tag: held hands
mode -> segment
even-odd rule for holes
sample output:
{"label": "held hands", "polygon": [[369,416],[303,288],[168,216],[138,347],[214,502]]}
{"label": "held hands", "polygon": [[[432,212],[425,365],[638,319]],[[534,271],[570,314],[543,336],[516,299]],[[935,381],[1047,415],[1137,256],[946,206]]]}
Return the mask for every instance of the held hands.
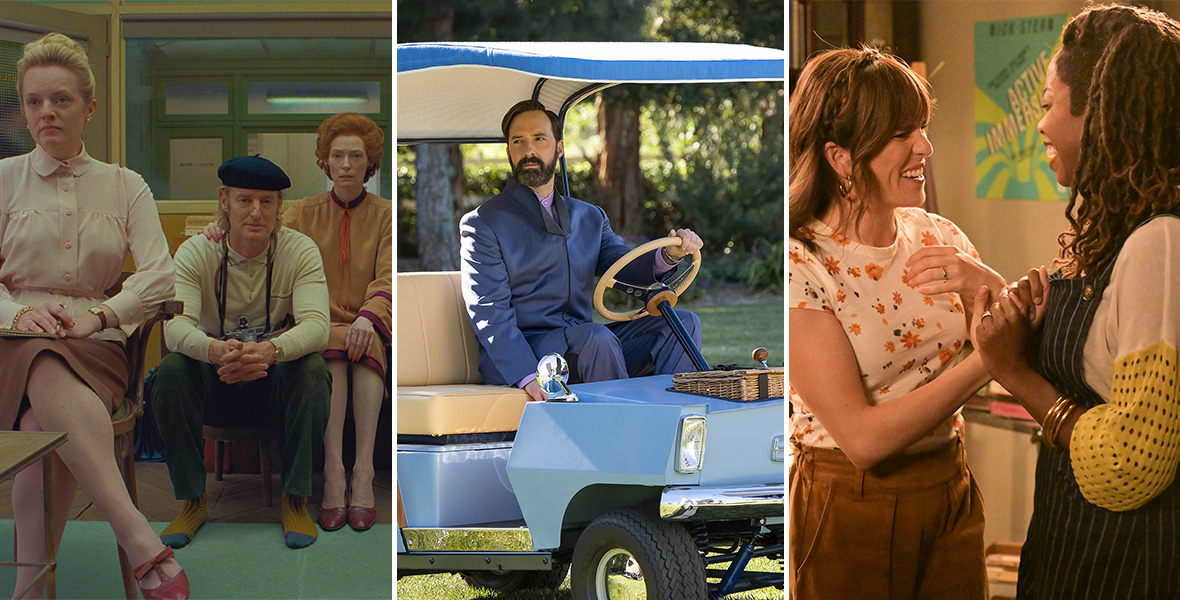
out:
{"label": "held hands", "polygon": [[669,246],[664,248],[668,255],[675,261],[679,261],[686,256],[695,252],[703,247],[703,242],[699,236],[688,228],[676,230],[670,230],[668,237],[680,237],[682,241],[680,246]]}
{"label": "held hands", "polygon": [[209,347],[209,362],[219,366],[218,371],[219,378],[226,383],[236,383],[252,381],[265,377],[268,373],[268,366],[274,362],[276,348],[269,342],[243,342],[239,340],[232,339],[228,340],[214,340]]}
{"label": "held hands", "polygon": [[935,295],[950,292],[956,292],[967,298],[974,294],[980,286],[987,286],[992,293],[997,295],[1004,289],[1005,281],[1000,275],[978,259],[955,246],[947,245],[925,246],[912,254],[905,264],[909,272],[905,283],[912,287],[919,288],[919,292],[925,295]]}
{"label": "held hands", "polygon": [[1029,360],[1028,347],[1030,333],[1041,325],[1044,315],[1049,292],[1047,271],[1042,268],[1030,270],[1029,274],[1000,294],[998,301],[988,305],[990,291],[982,285],[975,294],[973,316],[971,326],[973,344],[980,353],[986,368],[1003,385],[1005,379],[1016,374],[1027,374],[1032,368]]}
{"label": "held hands", "polygon": [[346,337],[346,347],[348,354],[350,360],[355,362],[360,360],[370,348],[373,338],[376,333],[372,323],[369,319],[362,316],[358,316],[350,327]]}
{"label": "held hands", "polygon": [[101,330],[101,321],[97,316],[87,312],[75,319],[68,312],[61,304],[50,302],[45,302],[22,314],[15,325],[17,330],[56,333],[60,338],[81,339],[86,338]]}

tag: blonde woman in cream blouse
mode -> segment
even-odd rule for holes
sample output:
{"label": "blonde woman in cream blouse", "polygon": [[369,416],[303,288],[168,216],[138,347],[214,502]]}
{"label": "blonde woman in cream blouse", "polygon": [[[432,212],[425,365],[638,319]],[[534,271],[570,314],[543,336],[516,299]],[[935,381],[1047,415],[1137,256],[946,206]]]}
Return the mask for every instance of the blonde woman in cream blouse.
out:
{"label": "blonde woman in cream blouse", "polygon": [[[0,337],[0,429],[66,431],[69,440],[54,453],[54,507],[57,514],[66,514],[79,483],[107,519],[134,566],[145,598],[188,598],[189,586],[183,571],[130,500],[114,458],[110,415],[122,397],[128,372],[123,344],[128,335],[173,294],[173,267],[152,195],[142,178],[131,170],[93,160],[87,153],[81,136],[95,109],[94,80],[82,47],[63,35],[53,33],[27,45],[18,64],[18,91],[29,132],[38,145],[30,154],[0,160],[0,328],[55,333],[58,339]],[[15,558],[21,562],[44,560],[41,475],[34,469],[17,474],[13,489],[13,510],[20,542]],[[137,269],[113,298],[103,293],[117,282],[129,250]],[[15,589],[22,589],[37,572],[34,568],[19,568]],[[43,581],[29,589],[29,598],[43,595]],[[66,522],[58,519],[54,533],[60,542]]]}

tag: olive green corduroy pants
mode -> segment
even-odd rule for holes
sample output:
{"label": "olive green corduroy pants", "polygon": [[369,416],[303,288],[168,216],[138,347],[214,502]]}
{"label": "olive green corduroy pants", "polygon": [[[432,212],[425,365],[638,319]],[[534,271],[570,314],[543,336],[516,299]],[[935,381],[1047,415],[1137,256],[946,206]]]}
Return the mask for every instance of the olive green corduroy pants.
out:
{"label": "olive green corduroy pants", "polygon": [[205,480],[203,426],[253,426],[282,425],[282,460],[285,492],[297,496],[311,496],[315,459],[322,456],[322,440],[330,410],[331,376],[323,358],[316,353],[272,366],[265,378],[240,384],[226,384],[218,378],[215,366],[174,352],[165,357],[157,368],[152,384],[151,397],[156,423],[165,443],[166,459],[176,498],[182,500],[196,498],[205,492]]}

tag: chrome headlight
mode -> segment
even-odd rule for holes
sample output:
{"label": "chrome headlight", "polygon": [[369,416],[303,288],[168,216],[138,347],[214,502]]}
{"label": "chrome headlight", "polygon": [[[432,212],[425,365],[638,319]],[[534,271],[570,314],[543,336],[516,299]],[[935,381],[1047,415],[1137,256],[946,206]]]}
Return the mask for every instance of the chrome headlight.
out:
{"label": "chrome headlight", "polygon": [[698,415],[689,415],[682,417],[680,425],[679,440],[676,462],[676,470],[681,473],[695,473],[701,471],[705,449],[706,433],[706,417]]}

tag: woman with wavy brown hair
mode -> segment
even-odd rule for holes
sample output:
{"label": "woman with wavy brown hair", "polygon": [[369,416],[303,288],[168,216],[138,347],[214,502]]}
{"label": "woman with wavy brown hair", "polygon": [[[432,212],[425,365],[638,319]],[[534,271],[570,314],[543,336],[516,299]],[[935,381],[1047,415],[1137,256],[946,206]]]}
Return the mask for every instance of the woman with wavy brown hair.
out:
{"label": "woman with wavy brown hair", "polygon": [[[1047,70],[1043,102],[1047,112],[1039,124],[1058,183],[1072,187],[1067,213],[1071,229],[1060,237],[1062,267],[1049,278],[1044,269],[1031,272],[1024,295],[1038,298],[1043,308],[1032,322],[1007,298],[989,306],[980,301],[979,350],[989,371],[1042,423],[1042,446],[1038,460],[1033,515],[1022,552],[1017,594],[1020,599],[1097,598],[1180,598],[1180,573],[1174,568],[1180,553],[1180,488],[1172,485],[1180,458],[1180,282],[1173,278],[1180,264],[1180,25],[1162,13],[1129,6],[1088,7],[1064,26],[1060,49]],[[1039,337],[1030,333],[1039,324]]]}
{"label": "woman with wavy brown hair", "polygon": [[964,457],[960,406],[989,379],[979,356],[963,357],[974,305],[964,306],[963,295],[1004,289],[1004,279],[981,263],[971,243],[951,221],[924,211],[926,161],[933,151],[925,130],[933,105],[926,82],[896,57],[871,49],[837,49],[818,54],[806,64],[790,100],[789,130],[790,242],[789,314],[791,433],[795,449],[790,478],[790,590],[795,598],[985,598],[982,497]]}

